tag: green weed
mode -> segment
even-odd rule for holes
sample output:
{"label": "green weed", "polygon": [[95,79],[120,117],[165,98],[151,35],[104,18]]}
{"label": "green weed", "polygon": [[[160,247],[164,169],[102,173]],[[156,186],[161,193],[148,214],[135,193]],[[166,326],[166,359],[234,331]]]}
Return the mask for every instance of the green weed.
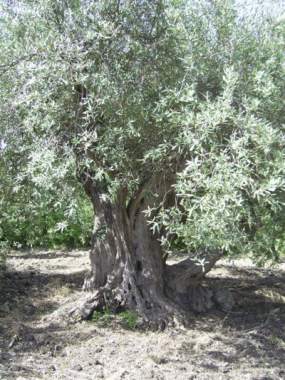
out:
{"label": "green weed", "polygon": [[108,327],[113,321],[117,321],[119,325],[120,325],[125,328],[130,330],[134,330],[137,327],[138,317],[136,313],[132,311],[124,311],[117,314],[113,314],[109,309],[105,309],[102,311],[94,311],[90,319],[90,321],[94,322],[100,326],[103,327]]}

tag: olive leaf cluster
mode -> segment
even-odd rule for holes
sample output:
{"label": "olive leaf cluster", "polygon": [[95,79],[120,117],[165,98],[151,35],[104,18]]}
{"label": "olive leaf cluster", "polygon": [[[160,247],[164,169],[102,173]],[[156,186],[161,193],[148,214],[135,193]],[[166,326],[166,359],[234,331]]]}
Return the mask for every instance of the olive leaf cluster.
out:
{"label": "olive leaf cluster", "polygon": [[[170,208],[162,208],[153,220],[156,227],[164,232],[162,241],[166,249],[198,252],[206,249],[213,250],[221,250],[229,254],[251,254],[260,264],[269,259],[275,262],[284,251],[285,149],[285,103],[284,24],[261,23],[253,28],[249,20],[245,19],[241,23],[233,8],[226,3],[219,8],[219,13],[208,12],[203,13],[204,24],[191,26],[192,52],[186,57],[189,69],[195,68],[183,90],[177,97],[180,102],[179,110],[171,115],[175,121],[180,124],[182,133],[178,138],[177,146],[183,147],[186,157],[184,168],[177,173],[177,180],[174,186],[176,194],[176,204]],[[210,41],[200,48],[197,52],[193,45],[200,44],[208,38],[211,33]]]}
{"label": "olive leaf cluster", "polygon": [[66,0],[18,1],[16,7],[4,6],[1,12],[0,101],[0,127],[6,143],[25,160],[32,162],[30,153],[34,151],[37,157],[52,148],[64,161],[73,160],[77,177],[86,172],[115,202],[117,193],[124,189],[130,200],[142,184],[155,181],[164,183],[170,177],[175,179],[162,197],[154,194],[153,208],[149,215],[151,227],[160,233],[162,242],[167,250],[193,250],[216,249],[231,253],[254,253],[260,258],[278,258],[284,239],[284,93],[285,88],[284,59],[284,23],[278,22],[261,12],[255,14],[255,22],[249,12],[243,14],[235,1],[179,0],[112,0],[108,1]]}

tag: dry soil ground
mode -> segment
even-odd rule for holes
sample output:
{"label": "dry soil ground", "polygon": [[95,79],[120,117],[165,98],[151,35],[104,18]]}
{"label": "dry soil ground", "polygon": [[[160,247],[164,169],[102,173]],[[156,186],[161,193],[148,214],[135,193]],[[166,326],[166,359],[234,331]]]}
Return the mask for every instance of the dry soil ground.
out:
{"label": "dry soil ground", "polygon": [[237,304],[232,311],[227,313],[217,309],[207,314],[193,315],[190,329],[171,329],[161,332],[129,330],[120,324],[117,319],[109,317],[99,321],[91,321],[69,326],[50,326],[44,321],[61,304],[75,293],[80,291],[84,274],[88,267],[88,256],[86,252],[73,251],[71,252],[31,252],[10,254],[8,261],[8,272],[0,276],[0,379],[50,379],[87,379],[123,379],[127,380],[146,379],[184,380],[197,379],[217,379],[254,380],[285,379],[285,264],[272,269],[257,269],[249,262],[244,261],[230,262],[223,262],[210,274],[211,280],[219,286],[230,288]]}

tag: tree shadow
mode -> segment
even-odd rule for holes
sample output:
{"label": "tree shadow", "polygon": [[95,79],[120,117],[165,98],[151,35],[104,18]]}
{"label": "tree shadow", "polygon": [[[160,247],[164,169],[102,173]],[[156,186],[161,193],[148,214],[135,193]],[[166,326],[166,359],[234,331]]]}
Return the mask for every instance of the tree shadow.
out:
{"label": "tree shadow", "polygon": [[284,365],[285,353],[285,272],[277,270],[268,270],[253,268],[240,268],[226,267],[229,276],[225,278],[209,278],[209,285],[230,290],[235,300],[235,307],[229,313],[216,309],[210,313],[197,316],[194,324],[197,329],[207,333],[215,333],[215,340],[220,340],[222,349],[213,350],[210,348],[205,351],[207,362],[213,363],[213,370],[216,363],[224,362],[229,368],[235,363],[243,363],[244,359],[252,360],[256,368],[264,366],[265,363],[269,363],[270,368],[280,372],[285,376],[285,369]]}
{"label": "tree shadow", "polygon": [[[0,280],[0,378],[14,379],[21,375],[30,378],[36,378],[39,374],[34,370],[33,365],[25,364],[24,355],[30,352],[49,355],[67,345],[78,341],[78,336],[77,338],[73,335],[68,338],[66,336],[66,327],[52,326],[39,327],[39,323],[42,317],[51,313],[56,310],[67,297],[75,292],[80,292],[82,287],[83,281],[87,271],[83,271],[69,274],[56,273],[45,273],[33,271],[9,271],[5,273],[1,273]],[[79,339],[87,339],[83,335]]]}
{"label": "tree shadow", "polygon": [[37,272],[33,271],[29,272],[23,272],[13,271],[1,275],[0,280],[0,336],[3,335],[9,340],[16,333],[17,326],[22,326],[26,324],[30,325],[39,321],[43,316],[52,312],[57,309],[67,296],[75,292],[81,291],[82,286],[86,271],[67,274],[58,273],[54,274]]}
{"label": "tree shadow", "polygon": [[[273,369],[281,371],[284,366],[285,350],[285,272],[276,270],[262,270],[254,268],[242,268],[219,266],[217,268],[227,272],[224,278],[214,274],[208,278],[208,286],[230,289],[236,302],[235,307],[229,312],[224,312],[217,307],[207,313],[194,315],[190,328],[206,333],[215,334],[215,347],[206,347],[199,355],[198,361],[200,366],[215,373],[223,362],[226,370],[236,363],[243,363],[244,358],[252,360],[255,366],[261,366],[267,361]],[[38,323],[42,316],[50,314],[60,306],[70,294],[80,292],[86,271],[67,274],[54,273],[18,272],[8,272],[0,277],[0,379],[3,366],[8,374],[5,378],[15,379],[19,374],[24,374],[28,377],[36,376],[31,365],[23,365],[22,358],[27,352],[53,356],[62,355],[65,347],[91,339],[95,335],[101,334],[101,330],[91,322],[82,327],[78,324],[71,329],[69,327],[48,325],[43,327]],[[189,347],[185,346],[184,350],[190,358],[193,354],[192,347],[189,341]],[[18,336],[15,342],[9,349],[14,336]],[[5,312],[5,305],[9,307]]]}
{"label": "tree shadow", "polygon": [[[19,251],[16,253],[9,253],[8,256],[9,258],[20,259],[33,259],[44,260],[48,259],[71,258],[75,258],[82,257],[82,253],[78,253],[74,252],[70,253],[70,251],[44,251],[40,252],[26,251]],[[90,251],[86,251],[86,255],[88,256],[89,252]],[[83,252],[85,251],[80,251]]]}

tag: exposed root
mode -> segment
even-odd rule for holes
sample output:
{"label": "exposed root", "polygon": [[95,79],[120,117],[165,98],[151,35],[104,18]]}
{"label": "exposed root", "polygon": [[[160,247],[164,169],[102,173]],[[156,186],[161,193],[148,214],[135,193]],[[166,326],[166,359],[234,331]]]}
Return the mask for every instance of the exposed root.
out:
{"label": "exposed root", "polygon": [[205,312],[209,310],[214,307],[213,296],[213,291],[210,289],[201,286],[197,286],[189,289],[189,302],[190,306],[194,311],[199,312]]}
{"label": "exposed root", "polygon": [[97,292],[85,297],[80,297],[80,298],[77,303],[73,304],[73,308],[72,306],[69,310],[67,310],[66,316],[70,321],[74,322],[78,322],[84,320],[86,320],[90,318],[94,311],[98,309],[102,303],[102,295],[98,292]]}
{"label": "exposed root", "polygon": [[[80,292],[48,317],[45,321],[53,324],[66,325],[71,324],[90,319],[94,311],[98,310],[103,312],[106,308],[116,313],[127,309],[132,310],[137,313],[138,317],[137,327],[142,329],[163,330],[169,327],[174,327],[179,328],[189,324],[192,316],[191,311],[200,312],[206,312],[216,306],[225,311],[230,311],[235,304],[230,292],[224,289],[210,289],[201,286],[197,286],[189,289],[188,295],[182,294],[178,295],[177,303],[165,297],[150,304],[146,304],[143,310],[141,301],[140,309],[133,307],[124,306],[118,307],[118,299],[115,299],[113,304],[112,304],[111,299],[104,294],[103,290],[95,292]],[[113,309],[109,306],[113,305]]]}
{"label": "exposed root", "polygon": [[[201,285],[201,268],[193,264],[192,260],[188,259],[172,266],[166,266],[162,274],[163,281],[155,282],[153,276],[148,276],[146,271],[143,277],[140,271],[135,271],[128,265],[119,268],[108,276],[105,285],[96,288],[96,281],[92,275],[85,282],[85,288],[89,291],[77,294],[77,298],[71,300],[52,315],[53,320],[60,320],[66,323],[73,323],[88,319],[92,316],[93,312],[97,310],[101,311],[106,310],[116,313],[125,310],[132,310],[138,315],[140,327],[163,330],[168,326],[181,326],[187,324],[191,312],[205,312],[216,306],[228,311],[233,307],[233,300],[229,292]],[[212,257],[211,265],[217,259],[217,255]],[[210,264],[206,269],[210,269]]]}
{"label": "exposed root", "polygon": [[89,292],[79,292],[74,295],[68,299],[65,303],[47,317],[44,317],[43,322],[47,322],[48,324],[59,325],[66,325],[76,323],[88,319],[92,315],[93,311],[97,309],[100,302],[100,296],[97,292],[93,293]]}
{"label": "exposed root", "polygon": [[[176,304],[165,297],[158,301],[150,303],[140,300],[139,307],[134,307],[135,302],[129,308],[125,299],[120,306],[115,296],[112,303],[110,298],[111,294],[108,290],[105,294],[102,288],[101,290],[94,292],[82,292],[78,293],[67,301],[67,302],[45,319],[44,322],[55,325],[66,325],[75,323],[90,319],[95,310],[102,311],[106,309],[113,311],[114,313],[123,311],[124,310],[133,310],[138,316],[137,327],[141,329],[159,330],[163,330],[169,327],[181,327],[187,324],[187,320],[189,320],[189,315]],[[118,292],[112,292],[113,295],[118,294]],[[144,309],[141,308],[144,303]]]}
{"label": "exposed root", "polygon": [[201,283],[201,281],[205,276],[213,267],[216,263],[222,256],[222,252],[205,252],[204,254],[200,254],[200,260],[197,260],[197,258],[190,258],[190,257],[175,264],[170,265],[166,265],[165,270],[165,280],[167,287],[173,291],[178,293],[182,293],[187,292],[189,288]]}
{"label": "exposed root", "polygon": [[[53,313],[45,320],[53,324],[70,324],[90,319],[94,311],[98,311],[109,310],[115,313],[125,310],[133,310],[138,316],[138,320],[137,327],[142,329],[163,330],[168,327],[181,327],[189,324],[193,317],[192,311],[201,313],[206,312],[215,307],[227,312],[233,309],[234,304],[234,300],[231,292],[226,289],[212,288],[208,288],[200,285],[189,288],[187,293],[182,293],[172,294],[169,298],[165,296],[159,297],[155,297],[151,302],[146,300],[141,295],[135,294],[140,297],[139,302],[135,301],[135,296],[130,294],[124,298],[122,292],[117,289],[112,291],[103,288],[94,292],[83,292],[79,293]],[[132,303],[128,305],[128,299],[132,299]]]}
{"label": "exposed root", "polygon": [[210,252],[200,253],[200,260],[188,258],[178,263],[171,265],[167,265],[165,269],[165,286],[167,295],[173,300],[187,310],[191,310],[199,313],[208,311],[215,306],[217,306],[223,310],[231,310],[234,304],[234,300],[229,291],[222,289],[216,289],[211,286],[205,286],[205,276],[222,256],[222,252]]}

